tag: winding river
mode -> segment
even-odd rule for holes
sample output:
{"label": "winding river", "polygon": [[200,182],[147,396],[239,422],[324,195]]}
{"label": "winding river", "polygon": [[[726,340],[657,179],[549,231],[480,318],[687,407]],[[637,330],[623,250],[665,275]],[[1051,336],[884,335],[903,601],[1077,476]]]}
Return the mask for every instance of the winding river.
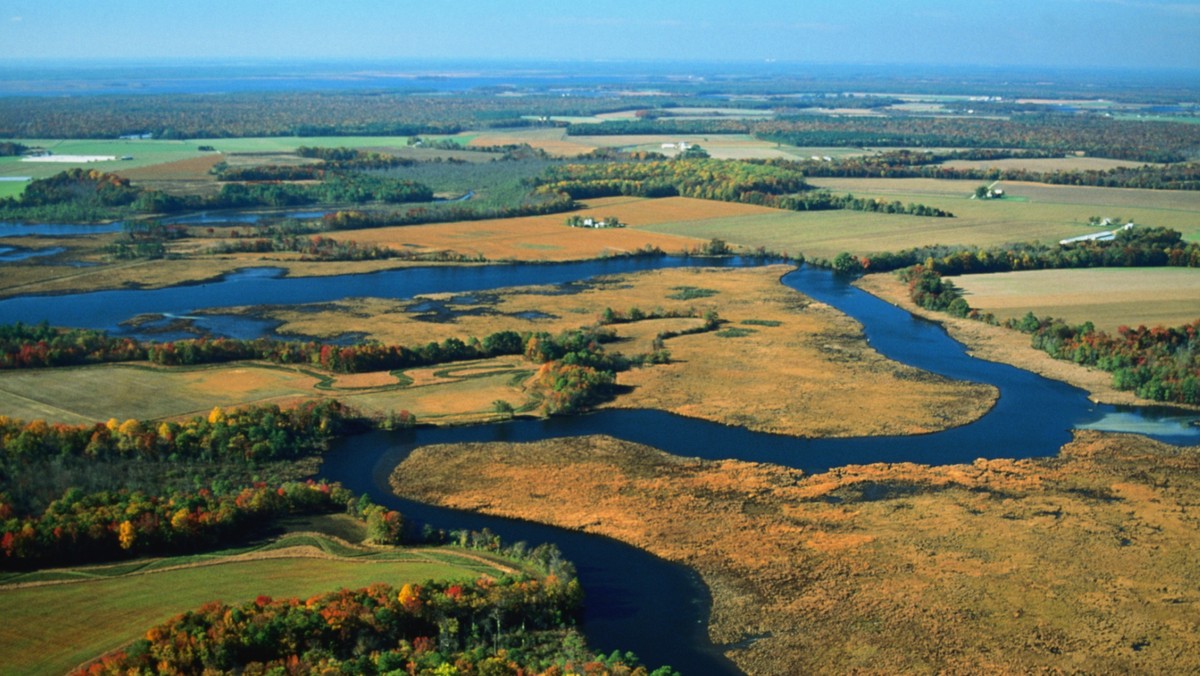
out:
{"label": "winding river", "polygon": [[[584,626],[589,641],[598,651],[633,650],[651,665],[669,664],[687,674],[737,673],[736,668],[708,641],[706,629],[711,599],[695,572],[608,538],[534,524],[449,510],[395,498],[387,487],[388,474],[412,449],[425,444],[477,441],[526,441],[585,434],[606,434],[685,456],[770,462],[815,471],[852,463],[912,461],[933,464],[968,462],[980,457],[1029,457],[1054,455],[1070,438],[1073,427],[1141,432],[1170,443],[1200,444],[1195,414],[1164,409],[1124,409],[1091,403],[1083,391],[1006,365],[974,359],[936,324],[927,322],[859,290],[826,271],[804,266],[783,276],[782,283],[857,318],[874,348],[889,358],[953,378],[988,383],[998,387],[1001,395],[993,411],[974,423],[940,433],[919,436],[836,439],[802,439],[751,432],[656,411],[607,410],[587,416],[541,420],[523,419],[501,424],[370,434],[341,440],[326,458],[321,474],[404,512],[410,518],[448,529],[488,527],[508,541],[555,542],[577,566],[588,597]],[[49,321],[53,324],[128,331],[127,320],[145,314],[178,315],[236,305],[315,303],[357,296],[409,298],[422,293],[478,291],[516,285],[560,284],[556,293],[571,293],[576,281],[599,275],[687,265],[711,265],[713,261],[681,258],[635,258],[542,265],[418,268],[326,278],[286,278],[276,269],[247,270],[207,283],[156,290],[125,290],[54,296],[29,296],[0,300],[0,323]],[[270,328],[260,324],[243,326],[235,334],[270,332]],[[754,261],[731,260],[724,265],[749,265]]]}

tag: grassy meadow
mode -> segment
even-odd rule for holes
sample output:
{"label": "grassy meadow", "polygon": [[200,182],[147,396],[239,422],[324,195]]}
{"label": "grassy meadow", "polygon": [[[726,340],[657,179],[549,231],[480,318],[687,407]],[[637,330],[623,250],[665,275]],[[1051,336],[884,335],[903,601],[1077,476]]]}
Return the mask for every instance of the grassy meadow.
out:
{"label": "grassy meadow", "polygon": [[1054,316],[1075,324],[1090,320],[1100,329],[1112,332],[1121,325],[1178,326],[1200,318],[1200,271],[1186,268],[1118,269],[1046,270],[960,276],[952,278],[972,307],[995,314],[999,319],[1018,318],[1031,311],[1038,316]]}
{"label": "grassy meadow", "polygon": [[0,598],[7,608],[0,626],[0,674],[59,674],[141,636],[149,627],[215,599],[231,604],[254,600],[258,595],[305,598],[342,588],[361,588],[380,581],[394,586],[431,579],[473,579],[484,573],[496,574],[504,569],[477,557],[460,554],[451,549],[367,549],[321,535],[296,533],[257,547],[199,555],[152,559],[66,570],[48,570],[21,576],[9,576],[0,587]]}

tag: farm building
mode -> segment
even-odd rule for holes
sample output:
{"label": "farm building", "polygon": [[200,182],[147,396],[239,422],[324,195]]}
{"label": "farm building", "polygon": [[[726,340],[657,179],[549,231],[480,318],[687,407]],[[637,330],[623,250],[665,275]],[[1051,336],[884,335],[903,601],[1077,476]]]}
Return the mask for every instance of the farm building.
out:
{"label": "farm building", "polygon": [[[1060,245],[1066,245],[1088,241],[1110,241],[1114,240],[1119,230],[1103,231],[1060,240]],[[1120,230],[1130,230],[1134,227],[1134,223],[1130,222],[1120,228]]]}

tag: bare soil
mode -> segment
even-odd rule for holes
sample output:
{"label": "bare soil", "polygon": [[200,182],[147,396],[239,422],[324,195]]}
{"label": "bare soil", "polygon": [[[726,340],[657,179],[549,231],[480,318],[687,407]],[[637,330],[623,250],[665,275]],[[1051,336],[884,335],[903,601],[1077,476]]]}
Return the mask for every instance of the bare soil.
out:
{"label": "bare soil", "polygon": [[1193,554],[1200,545],[1200,447],[1179,449],[1134,436],[1081,432],[1056,458],[978,461],[968,465],[933,467],[910,464],[850,466],[815,476],[768,464],[687,459],[603,436],[525,444],[472,444],[421,448],[396,469],[391,485],[400,495],[453,507],[537,521],[613,537],[697,569],[714,594],[709,635],[747,673],[1194,673],[1200,669],[1200,560]]}

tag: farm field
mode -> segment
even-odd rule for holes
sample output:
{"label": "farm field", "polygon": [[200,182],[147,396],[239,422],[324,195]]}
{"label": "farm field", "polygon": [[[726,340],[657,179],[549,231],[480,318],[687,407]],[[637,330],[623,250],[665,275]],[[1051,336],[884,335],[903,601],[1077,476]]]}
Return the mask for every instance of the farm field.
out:
{"label": "farm field", "polygon": [[[288,137],[165,140],[147,139],[14,139],[25,146],[46,148],[56,155],[129,156],[133,159],[83,163],[27,162],[18,157],[0,157],[0,177],[9,176],[48,177],[75,166],[122,174],[147,167],[234,153],[291,153],[300,146],[321,147],[350,147],[379,149],[404,149],[406,154],[421,150],[409,148],[409,137],[336,136],[328,137]],[[452,137],[427,135],[422,138],[437,139],[453,138],[464,146],[473,139],[474,135],[465,134]],[[216,152],[198,150],[199,146],[212,146]],[[444,156],[447,151],[432,151],[434,156]],[[474,158],[479,153],[460,153]]]}
{"label": "farm field", "polygon": [[296,534],[248,550],[161,559],[144,559],[123,563],[66,570],[47,570],[24,577],[37,578],[52,574],[69,581],[55,584],[23,585],[19,576],[0,586],[0,597],[7,609],[0,627],[0,654],[4,654],[0,674],[59,674],[142,635],[150,627],[213,600],[239,604],[263,595],[278,598],[298,597],[302,599],[341,588],[357,589],[381,581],[395,586],[432,579],[472,579],[485,572],[496,574],[505,568],[449,549],[366,549],[315,534]]}
{"label": "farm field", "polygon": [[861,254],[938,244],[991,246],[1024,241],[1053,241],[1098,230],[1086,222],[1090,216],[1131,218],[1140,224],[1177,228],[1189,239],[1200,239],[1200,194],[1160,191],[1053,186],[1024,183],[1001,183],[1012,199],[982,201],[969,199],[978,182],[923,179],[820,179],[810,181],[837,194],[852,193],[856,196],[925,204],[954,212],[955,218],[931,218],[841,210],[809,212],[772,211],[697,223],[670,222],[646,225],[647,229],[670,234],[684,234],[703,239],[718,237],[736,244],[829,259],[844,251]]}
{"label": "farm field", "polygon": [[1032,311],[1035,315],[1061,318],[1073,324],[1091,321],[1098,328],[1112,333],[1120,326],[1178,326],[1200,318],[1200,271],[1188,268],[1162,268],[1140,269],[1116,268],[1112,269],[1048,270],[957,276],[950,279],[964,291],[964,296],[973,308],[994,313],[998,319],[1018,318]]}
{"label": "farm field", "polygon": [[573,260],[634,252],[646,246],[655,246],[669,253],[678,253],[705,243],[683,232],[664,234],[647,227],[663,223],[691,223],[723,218],[732,215],[773,213],[774,209],[686,198],[668,198],[656,200],[623,197],[591,200],[577,214],[602,218],[614,215],[630,227],[610,229],[571,228],[565,225],[567,214],[379,228],[331,233],[331,238],[352,240],[364,244],[384,245],[398,250],[437,251],[449,250],[468,256],[482,256],[489,260]]}
{"label": "farm field", "polygon": [[431,369],[416,369],[412,376],[383,373],[359,374],[327,374],[317,369],[284,367],[247,362],[205,367],[156,367],[143,364],[113,364],[57,369],[0,372],[0,410],[10,417],[26,420],[41,419],[72,424],[90,424],[111,418],[174,419],[206,414],[211,408],[273,403],[285,407],[292,402],[330,396],[361,410],[364,414],[382,417],[393,411],[408,410],[417,413],[421,421],[458,420],[491,416],[493,401],[504,398],[518,408],[527,399],[518,383],[531,373],[532,366],[515,357],[477,362],[462,362]]}

